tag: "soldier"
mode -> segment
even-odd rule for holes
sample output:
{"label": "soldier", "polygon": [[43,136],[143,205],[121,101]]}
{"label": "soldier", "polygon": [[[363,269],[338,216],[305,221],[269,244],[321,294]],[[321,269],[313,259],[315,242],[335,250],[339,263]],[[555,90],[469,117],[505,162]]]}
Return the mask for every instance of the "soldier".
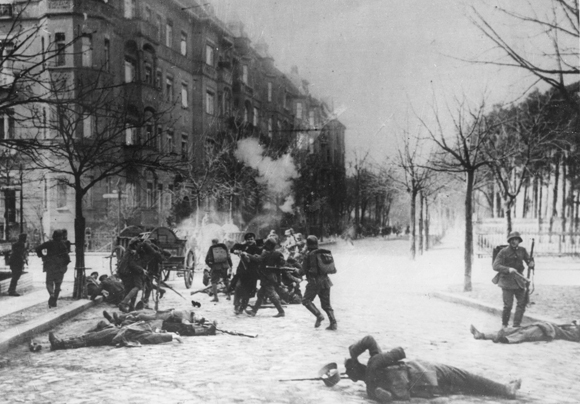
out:
{"label": "soldier", "polygon": [[251,316],[255,316],[262,304],[265,298],[269,298],[273,305],[277,308],[278,312],[274,317],[284,317],[285,313],[280,302],[279,297],[275,290],[275,288],[279,281],[278,276],[279,268],[285,265],[283,254],[275,250],[276,246],[276,241],[268,237],[264,244],[264,250],[261,255],[253,255],[243,252],[242,255],[251,261],[260,263],[259,275],[260,283],[260,289],[257,293],[257,299],[255,304],[250,310],[246,310],[246,313]]}
{"label": "soldier", "polygon": [[38,256],[42,258],[43,262],[43,271],[46,272],[46,287],[49,294],[48,304],[49,308],[56,307],[64,275],[67,270],[67,265],[71,262],[67,246],[62,240],[62,230],[55,230],[51,240],[41,244],[35,250]]}
{"label": "soldier", "polygon": [[104,296],[104,300],[112,304],[119,304],[123,299],[125,295],[124,290],[123,283],[115,276],[108,277],[106,274],[99,276],[100,283],[98,287],[90,296],[91,300],[94,300],[97,296],[102,295]]}
{"label": "soldier", "polygon": [[143,278],[145,275],[146,271],[143,267],[137,251],[139,248],[141,242],[138,237],[134,237],[130,241],[127,249],[123,255],[119,264],[118,274],[123,284],[126,294],[124,298],[118,306],[121,311],[126,312],[133,310],[136,298],[139,291],[143,289]]}
{"label": "soldier", "polygon": [[258,270],[259,264],[251,261],[242,255],[242,251],[252,255],[261,255],[262,249],[256,245],[256,235],[250,232],[245,234],[244,238],[245,242],[241,244],[237,243],[232,247],[231,252],[240,256],[240,260],[231,286],[234,288],[234,313],[237,315],[243,313],[247,307],[251,296],[254,292],[256,288],[258,277]]}
{"label": "soldier", "polygon": [[98,279],[99,275],[96,271],[91,273],[89,277],[88,276],[85,280],[86,284],[87,296],[91,296],[98,290],[99,286],[99,284]]}
{"label": "soldier", "polygon": [[[213,298],[212,302],[219,302],[218,295],[218,284],[222,279],[227,291],[229,288],[229,276],[228,271],[233,265],[227,246],[223,243],[219,243],[219,239],[212,239],[212,245],[208,250],[205,261],[210,268],[210,272],[212,288]],[[228,294],[228,300],[230,299],[229,292],[225,292]]]}
{"label": "soldier", "polygon": [[29,263],[27,257],[28,253],[26,240],[28,235],[24,233],[19,235],[18,241],[13,244],[12,245],[11,251],[9,259],[9,265],[12,273],[10,285],[8,291],[9,296],[20,296],[20,294],[16,292],[17,283],[21,276],[24,268],[24,265]]}
{"label": "soldier", "polygon": [[[516,399],[516,392],[521,388],[521,379],[516,380],[503,384],[455,367],[443,364],[416,360],[400,361],[406,357],[404,350],[399,347],[387,352],[383,352],[373,337],[369,335],[349,347],[350,356],[345,362],[346,372],[349,378],[354,381],[361,380],[365,382],[369,398],[382,403],[387,403],[393,400],[400,400],[409,401],[411,397],[431,398],[441,395],[461,394],[472,395],[497,396],[512,399]],[[366,366],[358,362],[358,356],[368,350],[370,357]]]}
{"label": "soldier", "polygon": [[314,298],[317,296],[319,297],[322,309],[326,312],[330,321],[330,325],[325,329],[330,330],[337,330],[337,323],[330,300],[330,291],[333,284],[328,275],[319,268],[317,253],[318,253],[318,238],[312,235],[307,237],[306,243],[307,251],[303,261],[302,268],[300,274],[306,276],[308,282],[305,291],[302,303],[316,318],[315,328],[318,328],[325,319],[313,302]]}
{"label": "soldier", "polygon": [[493,262],[493,269],[498,272],[499,278],[497,285],[502,288],[503,305],[502,322],[502,327],[508,327],[510,317],[514,298],[515,297],[517,301],[516,310],[514,315],[513,326],[520,327],[525,310],[526,303],[525,300],[525,278],[523,275],[525,261],[530,269],[534,269],[534,261],[530,257],[525,248],[519,246],[522,240],[519,232],[513,232],[508,235],[507,241],[509,245],[500,251]]}

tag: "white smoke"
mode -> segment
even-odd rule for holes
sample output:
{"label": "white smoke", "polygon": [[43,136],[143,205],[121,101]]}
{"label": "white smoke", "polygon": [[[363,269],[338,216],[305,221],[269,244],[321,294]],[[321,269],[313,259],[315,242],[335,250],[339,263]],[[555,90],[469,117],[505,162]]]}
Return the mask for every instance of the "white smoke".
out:
{"label": "white smoke", "polygon": [[280,210],[286,213],[294,213],[293,206],[295,202],[294,196],[290,195],[286,197],[284,204],[279,206]]}
{"label": "white smoke", "polygon": [[299,176],[295,166],[291,155],[286,154],[275,160],[267,156],[263,155],[264,149],[255,138],[248,138],[238,141],[238,146],[235,152],[235,157],[250,167],[257,170],[259,174],[257,181],[267,186],[268,190],[280,196],[287,197],[285,204],[279,207],[285,212],[292,212],[292,206],[294,202],[294,198],[290,195],[292,182],[290,181]]}

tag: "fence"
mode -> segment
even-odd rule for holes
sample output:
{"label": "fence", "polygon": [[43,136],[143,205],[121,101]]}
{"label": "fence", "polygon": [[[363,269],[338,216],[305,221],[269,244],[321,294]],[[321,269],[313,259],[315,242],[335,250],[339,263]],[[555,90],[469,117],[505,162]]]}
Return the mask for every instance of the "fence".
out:
{"label": "fence", "polygon": [[[523,246],[527,248],[529,253],[532,240],[535,239],[534,256],[580,256],[580,233],[567,233],[563,234],[559,233],[540,232],[526,231],[519,231],[524,241]],[[495,246],[507,244],[505,231],[505,227],[501,233],[492,232],[476,232],[476,238],[477,246],[479,250],[478,255],[490,255]]]}

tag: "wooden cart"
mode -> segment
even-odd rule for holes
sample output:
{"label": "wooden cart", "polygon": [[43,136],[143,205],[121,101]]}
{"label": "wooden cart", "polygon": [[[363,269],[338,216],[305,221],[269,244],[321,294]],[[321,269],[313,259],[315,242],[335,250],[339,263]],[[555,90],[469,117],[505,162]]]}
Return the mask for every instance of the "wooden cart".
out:
{"label": "wooden cart", "polygon": [[118,265],[125,251],[128,247],[130,240],[134,237],[139,237],[145,240],[147,239],[154,240],[156,245],[162,249],[171,253],[171,256],[162,263],[161,274],[161,280],[167,281],[171,272],[177,272],[177,276],[184,278],[186,288],[190,288],[193,281],[195,265],[195,254],[193,249],[187,247],[187,240],[179,239],[171,229],[164,227],[158,227],[149,232],[145,232],[140,228],[136,226],[130,226],[123,230],[117,238],[117,242],[112,251],[110,258],[110,267],[111,273],[115,273],[118,269]]}

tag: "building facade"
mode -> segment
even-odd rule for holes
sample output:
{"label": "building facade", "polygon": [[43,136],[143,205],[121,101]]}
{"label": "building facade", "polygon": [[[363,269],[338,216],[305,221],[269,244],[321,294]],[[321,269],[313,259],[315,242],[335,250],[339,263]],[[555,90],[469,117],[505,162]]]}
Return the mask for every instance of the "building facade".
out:
{"label": "building facade", "polygon": [[[164,111],[170,111],[171,121],[165,124],[135,125],[127,129],[125,145],[142,144],[154,136],[156,149],[173,155],[176,160],[194,163],[202,160],[206,142],[233,122],[241,123],[271,151],[281,154],[300,150],[307,155],[316,155],[327,164],[320,181],[344,181],[345,127],[333,117],[327,103],[312,96],[308,89],[308,82],[299,77],[297,68],[286,74],[277,69],[265,43],[252,44],[239,21],[226,23],[217,18],[208,4],[191,0],[29,0],[1,6],[0,31],[4,45],[17,40],[12,32],[16,18],[28,27],[39,27],[31,51],[41,55],[57,52],[43,67],[47,76],[57,72],[76,81],[82,72],[99,71],[121,86],[130,100],[128,120]],[[55,173],[39,172],[23,163],[17,164],[8,150],[0,158],[2,164],[0,208],[5,213],[0,223],[5,238],[13,238],[21,227],[39,241],[57,229],[66,228],[70,235],[74,230],[75,208],[73,190]],[[128,175],[112,177],[98,183],[84,195],[83,208],[88,234],[95,234],[107,218],[118,226],[137,224],[147,228],[164,225],[172,205],[174,190],[183,178],[149,169],[140,169],[132,181]],[[11,111],[1,106],[0,141],[28,136],[25,127],[11,121]],[[10,64],[3,62],[0,94],[9,88]],[[94,125],[89,116],[82,125],[81,136],[90,137]]]}

